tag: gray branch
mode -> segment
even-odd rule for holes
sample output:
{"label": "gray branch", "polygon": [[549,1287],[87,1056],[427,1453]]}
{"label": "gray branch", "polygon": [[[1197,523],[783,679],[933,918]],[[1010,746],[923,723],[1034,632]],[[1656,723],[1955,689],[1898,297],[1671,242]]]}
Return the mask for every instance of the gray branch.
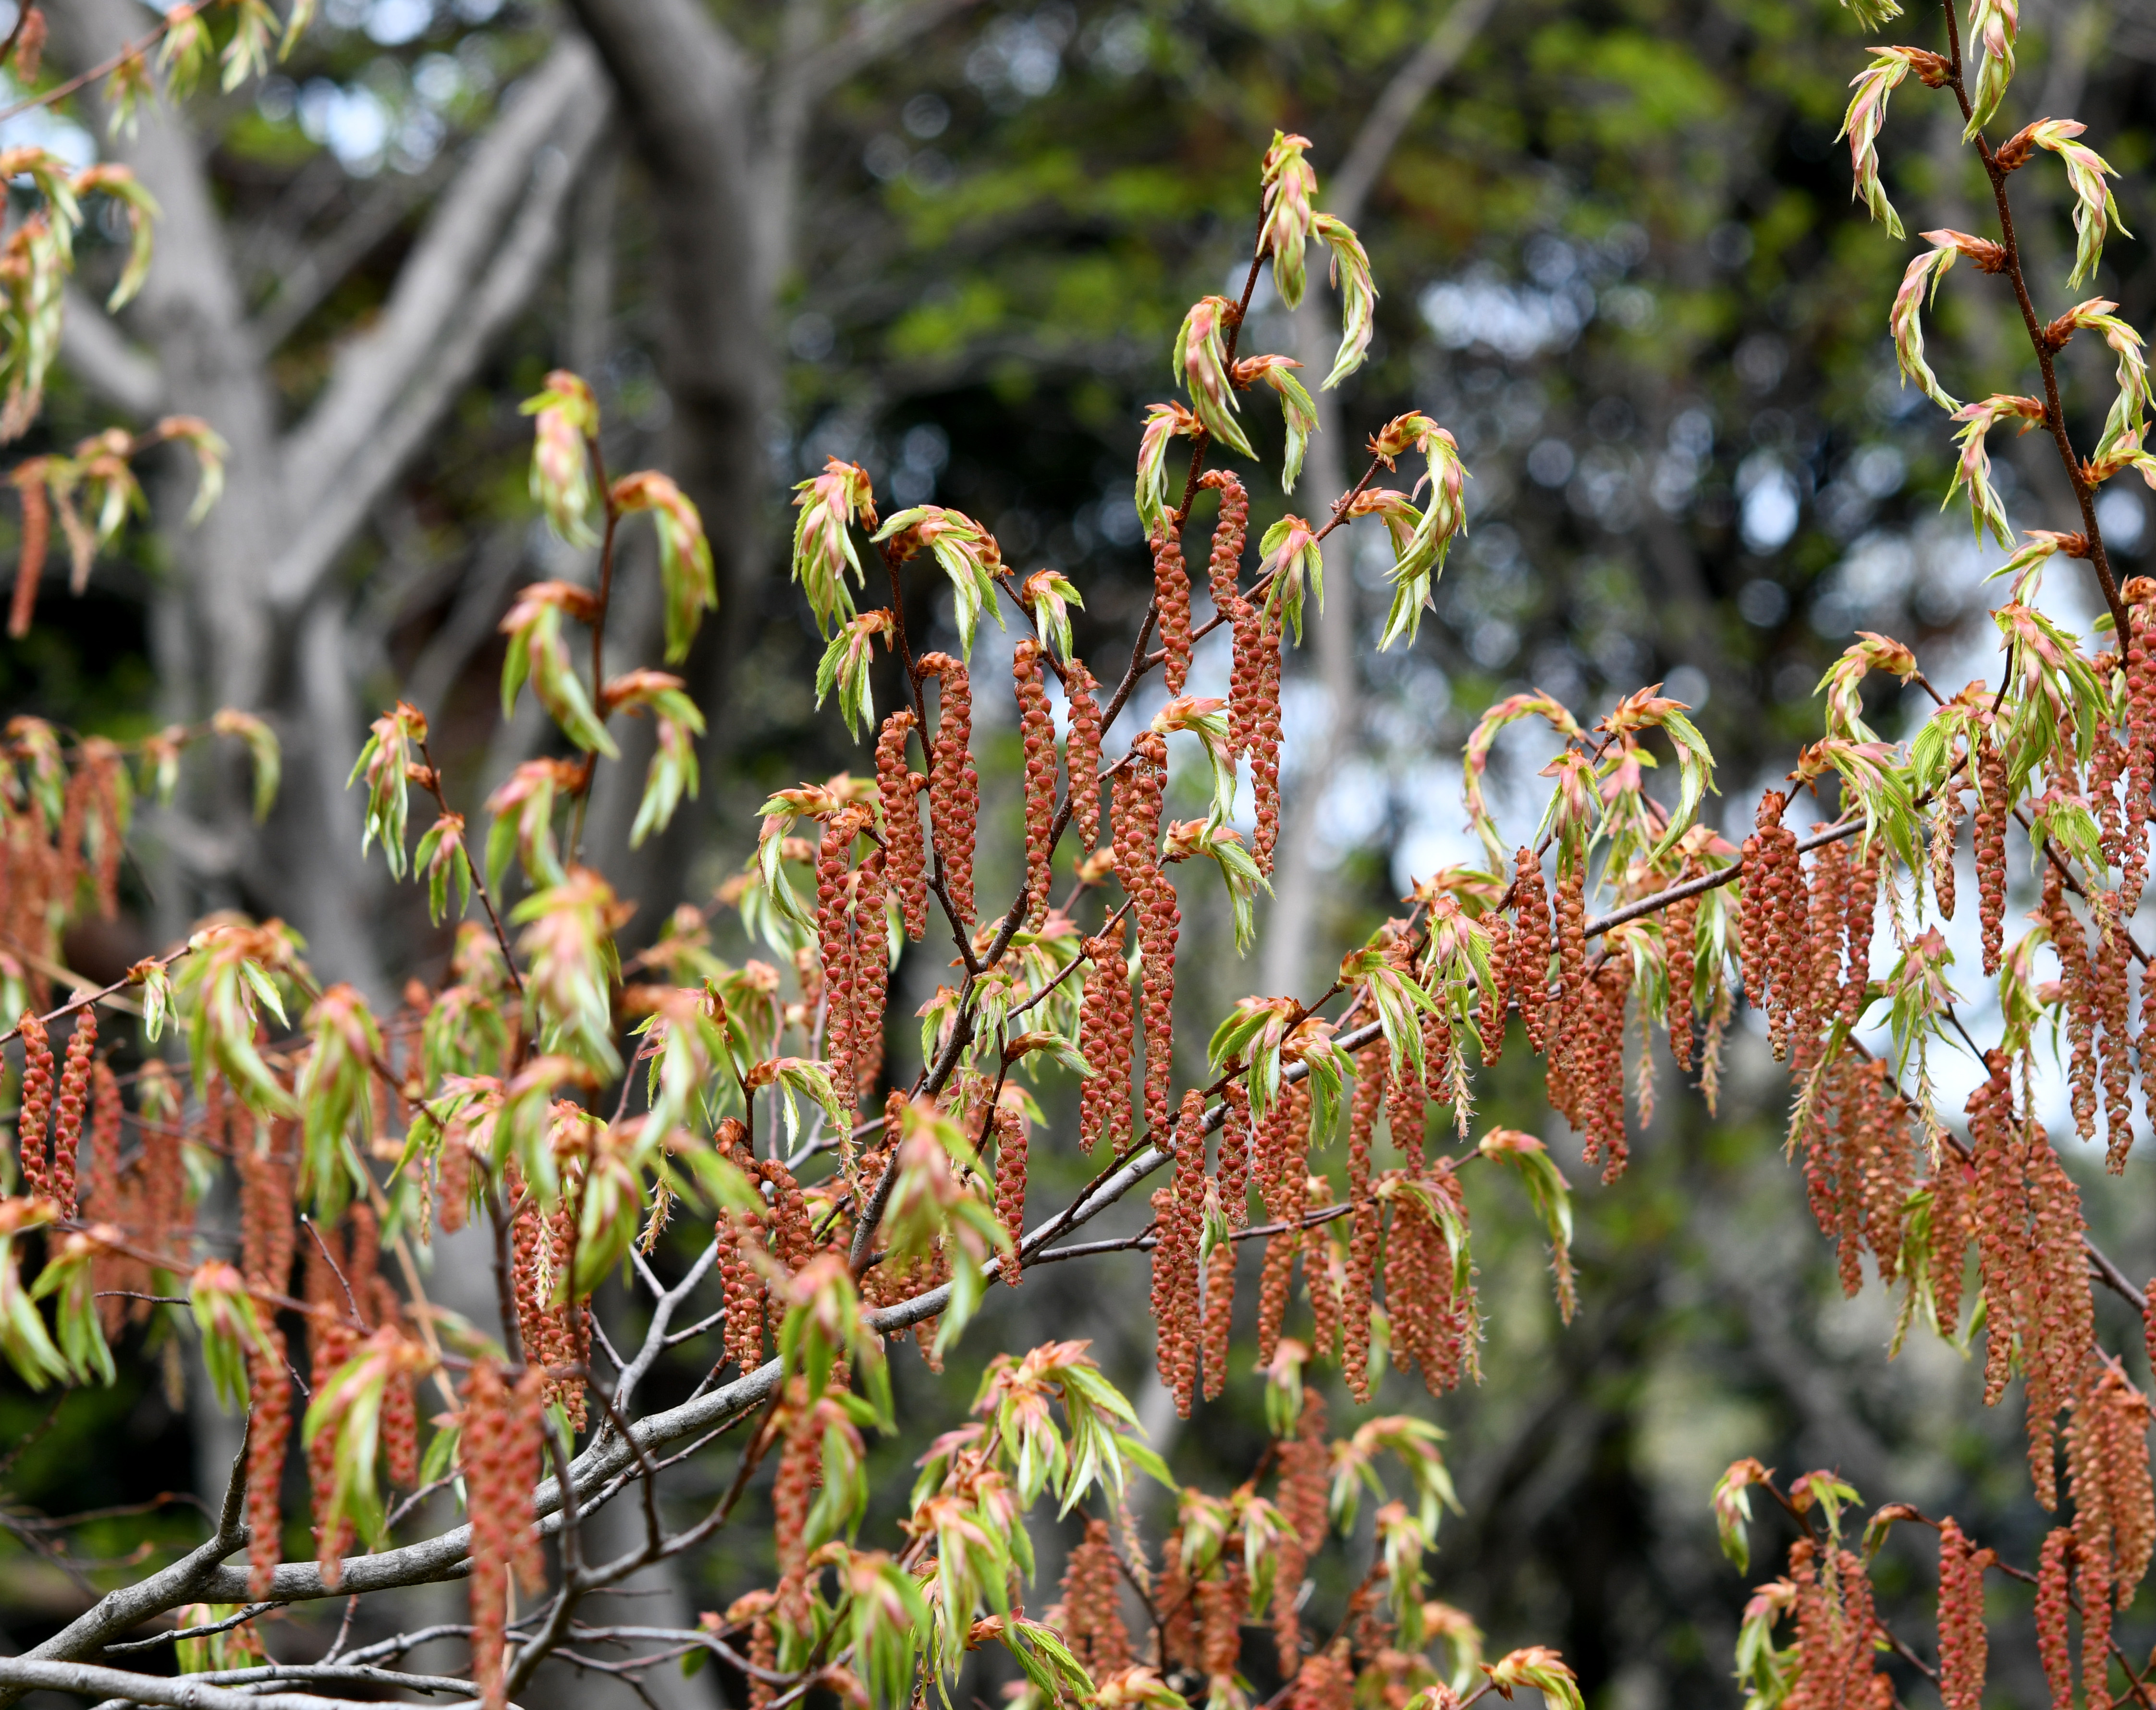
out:
{"label": "gray branch", "polygon": [[606,99],[596,58],[580,39],[562,39],[482,139],[427,222],[377,322],[341,349],[325,394],[288,441],[287,472],[300,510],[348,485],[347,471],[369,451],[408,388],[439,371],[445,339],[454,336],[490,252],[522,203],[530,206],[535,162],[551,143],[580,161]]}
{"label": "gray branch", "polygon": [[156,359],[128,340],[99,304],[73,283],[65,285],[61,347],[63,363],[110,406],[131,417],[144,420],[162,412],[165,395],[164,377]]}
{"label": "gray branch", "polygon": [[503,327],[521,311],[561,239],[563,212],[576,172],[598,135],[607,111],[593,74],[591,100],[572,104],[531,171],[529,193],[506,237],[475,289],[469,280],[459,281],[455,294],[465,311],[426,352],[424,368],[401,398],[376,393],[387,412],[352,449],[331,487],[316,494],[296,537],[270,573],[271,599],[287,612],[303,607],[333,567],[341,551],[439,421]]}

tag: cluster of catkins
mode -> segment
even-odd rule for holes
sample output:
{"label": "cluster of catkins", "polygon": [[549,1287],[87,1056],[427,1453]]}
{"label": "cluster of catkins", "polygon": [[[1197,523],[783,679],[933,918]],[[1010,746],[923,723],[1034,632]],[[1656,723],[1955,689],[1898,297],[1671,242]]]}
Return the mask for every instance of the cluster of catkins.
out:
{"label": "cluster of catkins", "polygon": [[577,1181],[572,1176],[564,1180],[559,1199],[552,1211],[542,1210],[526,1190],[512,1163],[506,1173],[505,1190],[515,1210],[511,1223],[513,1284],[520,1339],[527,1364],[557,1371],[547,1382],[547,1399],[562,1406],[573,1430],[583,1430],[586,1417],[586,1387],[578,1371],[588,1359],[590,1338],[589,1300],[576,1298],[570,1285],[578,1222]]}
{"label": "cluster of catkins", "polygon": [[1208,470],[1199,485],[1218,490],[1220,496],[1209,563],[1209,587],[1217,614],[1230,626],[1231,655],[1229,704],[1229,748],[1232,757],[1249,757],[1252,768],[1255,819],[1254,855],[1261,873],[1270,874],[1280,827],[1279,754],[1281,742],[1281,616],[1278,603],[1254,603],[1239,590],[1240,567],[1247,538],[1248,496],[1237,477],[1225,471]]}
{"label": "cluster of catkins", "polygon": [[76,912],[83,886],[90,886],[99,911],[109,919],[117,912],[117,885],[123,843],[123,757],[115,745],[102,738],[84,738],[72,766],[64,758],[58,734],[40,721],[21,716],[9,721],[0,748],[0,977],[18,983],[34,1008],[42,1009],[52,993],[46,970],[61,960],[59,931]]}
{"label": "cluster of catkins", "polygon": [[930,819],[934,840],[935,870],[962,927],[969,931],[977,916],[973,886],[974,853],[979,802],[978,778],[970,750],[972,704],[970,681],[965,664],[947,654],[922,655],[915,669],[922,678],[935,675],[941,681],[941,693],[928,779]]}
{"label": "cluster of catkins", "polygon": [[[753,1214],[728,1209],[715,1226],[725,1302],[724,1337],[727,1358],[746,1374],[763,1363],[767,1317],[775,1325],[782,1312],[770,1298],[773,1274],[798,1275],[819,1251],[808,1201],[796,1178],[782,1158],[756,1156],[747,1128],[737,1118],[726,1118],[713,1136],[718,1151],[765,1189],[767,1209]],[[862,1162],[864,1173],[871,1169],[875,1153]]]}
{"label": "cluster of catkins", "polygon": [[1874,1610],[1872,1591],[1862,1560],[1846,1548],[1820,1545],[1808,1537],[1792,1546],[1789,1556],[1790,1579],[1794,1582],[1796,1636],[1794,1677],[1786,1710],[1888,1710],[1895,1701],[1892,1679],[1874,1669],[1874,1656],[1881,1637]]}
{"label": "cluster of catkins", "polygon": [[544,1569],[532,1506],[543,1444],[546,1374],[535,1365],[511,1386],[492,1361],[475,1363],[465,1387],[459,1448],[470,1526],[470,1645],[474,1677],[487,1710],[501,1710],[507,1700],[503,1651],[508,1617],[507,1598],[511,1575],[527,1596],[544,1588]]}
{"label": "cluster of catkins", "polygon": [[1862,1287],[1862,1252],[1872,1251],[1882,1280],[1891,1284],[1900,1274],[1907,1206],[1914,1186],[1918,1150],[1913,1111],[1893,1086],[1885,1062],[1865,1060],[1852,1054],[1840,1057],[1830,1066],[1806,1129],[1804,1168],[1810,1203],[1822,1233],[1837,1243],[1838,1276],[1845,1295],[1853,1298]]}
{"label": "cluster of catkins", "polygon": [[[2094,1346],[2094,1323],[2079,1195],[2041,1126],[2016,1116],[2005,1058],[1996,1051],[1986,1054],[1989,1078],[1973,1093],[1965,1108],[1971,1134],[1970,1215],[1987,1305],[1986,1404],[1999,1400],[2018,1360],[2024,1379],[2030,1471],[2039,1500],[2046,1509],[2056,1505],[2053,1427],[2057,1413],[2072,1402]],[[1935,1214],[1931,1261],[1934,1276],[1961,1269],[1963,1246],[1943,1246]]]}
{"label": "cluster of catkins", "polygon": [[855,865],[851,853],[871,820],[866,809],[847,807],[829,816],[824,824],[818,855],[817,922],[825,1058],[842,1098],[850,1106],[880,1081],[889,974],[885,902],[889,860],[884,850],[873,848]]}

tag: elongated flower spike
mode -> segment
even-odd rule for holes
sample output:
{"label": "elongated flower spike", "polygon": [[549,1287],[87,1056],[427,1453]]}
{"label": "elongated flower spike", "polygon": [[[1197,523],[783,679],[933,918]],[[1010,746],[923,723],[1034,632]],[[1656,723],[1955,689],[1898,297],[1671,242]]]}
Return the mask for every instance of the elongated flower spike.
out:
{"label": "elongated flower spike", "polygon": [[2015,51],[2019,23],[2019,0],[1970,0],[1968,33],[1970,44],[1981,55],[1970,98],[1971,110],[1961,140],[1965,143],[1974,139],[1994,116],[2016,69]]}
{"label": "elongated flower spike", "polygon": [[1202,427],[1198,417],[1178,403],[1167,402],[1149,405],[1137,461],[1135,501],[1143,533],[1147,537],[1167,527],[1165,458],[1168,441],[1175,437],[1194,438]]}
{"label": "elongated flower spike", "polygon": [[553,532],[570,544],[585,547],[596,544],[598,537],[591,520],[598,501],[586,442],[598,432],[598,409],[590,388],[580,377],[566,369],[549,372],[543,390],[521,404],[521,413],[536,417],[530,481],[531,496],[542,506]]}
{"label": "elongated flower spike", "polygon": [[1888,98],[1912,70],[1929,86],[1940,86],[1948,74],[1948,63],[1938,54],[1915,48],[1890,47],[1875,50],[1873,62],[1852,80],[1853,94],[1837,141],[1848,139],[1854,177],[1852,197],[1864,201],[1873,218],[1881,221],[1897,239],[1905,235],[1902,222],[1886,195],[1881,182],[1876,145],[1885,120]]}
{"label": "elongated flower spike", "polygon": [[1228,367],[1225,333],[1236,306],[1224,296],[1209,295],[1191,306],[1178,333],[1173,348],[1173,372],[1188,393],[1198,421],[1220,444],[1248,458],[1255,455],[1236,416],[1240,408]]}
{"label": "elongated flower spike", "polygon": [[2033,149],[2042,148],[2059,155],[2076,198],[2074,221],[2077,234],[2076,264],[2067,281],[2071,290],[2094,273],[2107,233],[2115,226],[2122,236],[2131,236],[2121,220],[2116,202],[2106,179],[2118,174],[2102,157],[2076,140],[2087,128],[2076,121],[2046,119],[2028,125],[1999,146],[1994,159],[2004,170],[2012,171],[2025,164]]}
{"label": "elongated flower spike", "polygon": [[1969,405],[1956,412],[1953,419],[1964,424],[1956,436],[1961,449],[1953,482],[1941,509],[1952,503],[1955,495],[1966,488],[1974,528],[1980,537],[1988,529],[2000,547],[2011,550],[2013,539],[1999,497],[1989,481],[1990,464],[1985,439],[1990,429],[2002,421],[2019,419],[2023,433],[2045,421],[2043,401],[2025,396],[1999,395]]}
{"label": "elongated flower spike", "polygon": [[1300,305],[1306,286],[1305,250],[1314,223],[1312,201],[1317,189],[1316,174],[1304,157],[1311,143],[1304,137],[1276,131],[1260,167],[1265,214],[1257,240],[1258,254],[1271,256],[1275,285],[1283,302],[1291,310]]}
{"label": "elongated flower spike", "polygon": [[857,520],[872,531],[877,525],[870,477],[860,466],[829,457],[823,473],[796,484],[798,512],[791,573],[808,598],[821,631],[826,637],[855,614],[844,578],[850,570],[858,585],[864,576],[849,530]]}
{"label": "elongated flower spike", "polygon": [[1301,364],[1284,356],[1267,355],[1238,361],[1233,368],[1236,384],[1245,388],[1260,383],[1271,387],[1280,397],[1286,435],[1282,477],[1282,491],[1291,493],[1301,470],[1310,434],[1317,429],[1318,420],[1314,403],[1306,388],[1291,372]]}
{"label": "elongated flower spike", "polygon": [[1936,247],[1914,258],[1908,264],[1890,312],[1890,326],[1898,366],[1905,382],[1914,380],[1928,398],[1950,413],[1961,408],[1959,403],[1943,388],[1925,359],[1922,315],[1928,300],[1935,297],[1939,281],[1965,251],[1955,240],[1961,234],[1938,232],[1922,234]]}
{"label": "elongated flower spike", "polygon": [[1373,331],[1374,305],[1377,295],[1368,258],[1353,229],[1332,215],[1320,213],[1313,219],[1313,231],[1331,252],[1330,279],[1342,295],[1342,336],[1332,367],[1322,389],[1331,389],[1362,367]]}

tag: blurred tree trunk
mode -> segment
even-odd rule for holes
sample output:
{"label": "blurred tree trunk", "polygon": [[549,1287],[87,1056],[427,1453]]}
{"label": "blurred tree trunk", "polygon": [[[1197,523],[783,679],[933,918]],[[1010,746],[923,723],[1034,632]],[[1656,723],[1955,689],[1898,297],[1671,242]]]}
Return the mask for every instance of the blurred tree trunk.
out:
{"label": "blurred tree trunk", "polygon": [[[973,3],[975,0],[921,0],[858,7],[832,32],[813,0],[787,0],[777,53],[759,64],[697,0],[568,0],[620,94],[625,130],[647,180],[656,238],[659,367],[672,407],[661,465],[698,506],[712,540],[721,610],[681,670],[711,717],[704,757],[706,785],[716,788],[732,737],[727,712],[742,657],[767,616],[768,529],[773,507],[762,429],[778,402],[782,357],[771,321],[777,294],[790,270],[808,124],[818,104],[839,85]],[[690,860],[701,845],[699,815],[680,814],[670,831],[631,853],[626,842],[652,737],[646,721],[624,732],[624,762],[600,773],[586,845],[623,892],[644,904],[631,933],[649,935],[684,891]],[[630,583],[619,623],[620,658],[655,658],[662,614],[656,598],[638,599]]]}
{"label": "blurred tree trunk", "polygon": [[[383,994],[388,978],[370,904],[376,881],[359,860],[359,811],[343,783],[366,721],[351,680],[350,593],[334,576],[343,554],[435,429],[503,327],[522,309],[557,249],[569,186],[603,123],[606,90],[589,48],[567,38],[507,100],[494,126],[477,140],[419,233],[379,318],[340,346],[321,399],[287,427],[270,369],[270,341],[249,315],[234,260],[234,239],[218,207],[203,138],[172,103],[146,101],[135,132],[114,137],[110,151],[137,172],[162,208],[150,278],[121,328],[80,295],[69,304],[65,359],[106,404],[139,421],[172,413],[203,417],[231,450],[226,494],[198,527],[183,523],[189,482],[157,482],[157,512],[176,573],[152,612],[153,645],[167,716],[189,721],[228,706],[268,716],[286,747],[286,785],[268,824],[249,830],[245,777],[235,764],[199,783],[179,809],[154,816],[159,932],[170,937],[206,908],[230,906],[283,917],[305,933],[316,970]],[[55,55],[79,66],[100,61],[141,31],[141,13],[126,0],[80,0],[54,13]]]}

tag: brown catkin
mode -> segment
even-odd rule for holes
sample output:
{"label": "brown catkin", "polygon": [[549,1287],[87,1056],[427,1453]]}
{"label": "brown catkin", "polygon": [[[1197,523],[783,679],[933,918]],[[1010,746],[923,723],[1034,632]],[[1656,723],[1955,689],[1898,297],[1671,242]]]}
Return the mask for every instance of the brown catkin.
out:
{"label": "brown catkin", "polygon": [[1080,1050],[1095,1072],[1081,1083],[1080,1144],[1090,1153],[1106,1139],[1112,1149],[1121,1147],[1131,1130],[1133,1010],[1128,970],[1122,954],[1123,927],[1120,919],[1111,924],[1102,937],[1083,940],[1082,951],[1089,961],[1081,1004]]}
{"label": "brown catkin", "polygon": [[1084,850],[1090,852],[1099,842],[1101,827],[1099,775],[1101,760],[1102,721],[1097,699],[1097,684],[1083,664],[1074,660],[1066,668],[1064,678],[1069,711],[1069,732],[1065,742],[1065,763],[1074,806],[1073,820]]}
{"label": "brown catkin", "polygon": [[2082,1646],[2080,1661],[2081,1682],[2086,1710],[2109,1710],[2112,1701],[2109,1691],[2110,1646],[2112,1610],[2108,1594],[2108,1563],[2102,1559],[2101,1552],[2077,1543],[2075,1552],[2075,1588],[2079,1598],[2082,1619]]}
{"label": "brown catkin", "polygon": [[910,939],[919,941],[927,931],[926,855],[914,773],[910,771],[906,753],[907,734],[917,723],[911,709],[893,711],[881,727],[876,750],[878,788],[884,822],[890,881],[898,898],[904,928]]}
{"label": "brown catkin", "polygon": [[1152,1264],[1152,1310],[1157,1327],[1157,1366],[1163,1382],[1174,1395],[1178,1417],[1188,1418],[1196,1386],[1199,1348],[1198,1255],[1205,1189],[1204,1097],[1197,1089],[1184,1092],[1175,1136],[1175,1167],[1173,1183],[1152,1194],[1157,1233]]}
{"label": "brown catkin", "polygon": [[819,850],[817,905],[818,957],[824,977],[824,1051],[834,1086],[850,1089],[855,1084],[855,938],[848,914],[848,881],[851,849],[862,828],[862,817],[851,809],[833,814],[824,824]]}
{"label": "brown catkin", "polygon": [[[1279,754],[1281,743],[1281,619],[1277,611],[1256,613],[1250,625],[1250,647],[1252,653],[1250,731],[1255,818],[1253,855],[1261,875],[1270,876],[1280,828]],[[1239,655],[1245,644],[1240,624],[1235,639]]]}
{"label": "brown catkin", "polygon": [[49,1195],[59,1204],[64,1215],[72,1218],[78,1210],[76,1187],[79,1152],[87,1114],[90,1071],[98,1034],[94,1009],[86,1007],[76,1014],[67,1049],[55,1103],[49,1165]]}
{"label": "brown catkin", "polygon": [[1219,1399],[1227,1382],[1235,1284],[1235,1250],[1234,1242],[1223,1240],[1215,1246],[1207,1258],[1204,1273],[1203,1325],[1203,1394],[1209,1401]]}
{"label": "brown catkin", "polygon": [[1342,1377],[1358,1404],[1368,1403],[1371,1391],[1368,1368],[1374,1290],[1379,1261],[1382,1222],[1380,1208],[1373,1194],[1371,1153],[1377,1119],[1384,1099],[1386,1052],[1383,1045],[1364,1054],[1358,1065],[1350,1111],[1347,1179],[1351,1225],[1343,1310]]}
{"label": "brown catkin", "polygon": [[1106,1521],[1088,1517],[1083,1540],[1071,1550],[1062,1583],[1061,1620],[1057,1625],[1079,1662],[1093,1679],[1101,1681],[1132,1665],[1134,1656],[1131,1635],[1122,1615],[1118,1569]]}
{"label": "brown catkin", "polygon": [[1017,1245],[1024,1235],[1024,1212],[1027,1184],[1028,1141],[1025,1120],[1020,1110],[1002,1104],[992,1114],[998,1140],[995,1168],[995,1214],[1014,1245],[1004,1256],[1000,1274],[1004,1283],[1014,1288],[1020,1285],[1022,1263]]}
{"label": "brown catkin", "polygon": [[1154,574],[1154,601],[1163,649],[1163,680],[1169,696],[1181,696],[1187,680],[1192,646],[1189,578],[1183,559],[1178,528],[1157,528],[1151,539]]}
{"label": "brown catkin", "polygon": [[2003,751],[1993,741],[1978,739],[1975,747],[1978,803],[1972,821],[1973,842],[1979,881],[1983,971],[1987,978],[1998,973],[2003,945],[2007,870],[2005,830],[2012,809],[2006,761]]}
{"label": "brown catkin", "polygon": [[1047,913],[1051,881],[1051,839],[1055,810],[1056,758],[1054,720],[1045,686],[1041,649],[1031,638],[1021,638],[1014,646],[1013,670],[1024,754],[1024,815],[1028,901],[1025,919],[1029,928],[1037,927]]}
{"label": "brown catkin", "polygon": [[2046,920],[2061,967],[2068,1035],[2071,1044],[2069,1077],[2076,1137],[2085,1142],[2092,1139],[2096,1130],[2098,1081],[2097,1056],[2097,1001],[2085,932],[2066,899],[2058,867],[2047,862],[2043,871],[2042,901]]}
{"label": "brown catkin", "polygon": [[750,1256],[762,1250],[761,1234],[737,1214],[723,1214],[716,1229],[721,1245],[720,1263],[726,1310],[724,1330],[726,1356],[744,1376],[763,1362],[765,1282]]}
{"label": "brown catkin", "polygon": [[1851,1552],[1830,1546],[1824,1550],[1809,1537],[1793,1545],[1789,1553],[1790,1577],[1796,1588],[1794,1678],[1786,1704],[1789,1710],[1887,1710],[1894,1702],[1891,1679],[1873,1669],[1878,1631],[1871,1588],[1862,1561]]}
{"label": "brown catkin", "polygon": [[1223,1091],[1224,1118],[1218,1144],[1216,1173],[1224,1213],[1231,1230],[1247,1227],[1253,1141],[1247,1081],[1240,1076],[1231,1076]]}
{"label": "brown catkin", "polygon": [[2035,1606],[2035,1617],[2040,1657],[2055,1710],[2073,1710],[2073,1684],[2068,1633],[2069,1599],[2068,1566],[2074,1540],[2071,1529],[2061,1526],[2047,1533],[2041,1552]]}
{"label": "brown catkin", "polygon": [[[1479,1314],[1472,1281],[1455,1289],[1455,1271],[1450,1248],[1438,1223],[1411,1194],[1394,1199],[1392,1223],[1383,1256],[1386,1305],[1399,1364],[1411,1359],[1420,1369],[1426,1389],[1435,1397],[1455,1388],[1464,1374],[1478,1375]],[[1441,1160],[1420,1179],[1424,1192],[1445,1206],[1464,1232],[1469,1218],[1466,1202],[1450,1164]]]}
{"label": "brown catkin", "polygon": [[110,1204],[118,1189],[118,1168],[124,1115],[124,1105],[118,1080],[106,1060],[100,1060],[93,1066],[90,1118],[86,1132],[81,1164],[81,1199],[94,1204]]}
{"label": "brown catkin", "polygon": [[1510,1010],[1512,966],[1510,922],[1502,915],[1494,915],[1488,921],[1491,978],[1481,984],[1476,1026],[1480,1042],[1481,1060],[1486,1068],[1498,1063],[1503,1050]]}
{"label": "brown catkin", "polygon": [[1230,755],[1238,757],[1249,752],[1255,709],[1254,653],[1245,642],[1246,632],[1255,621],[1251,607],[1238,589],[1240,566],[1247,539],[1248,500],[1245,490],[1234,474],[1220,470],[1207,470],[1199,485],[1215,490],[1221,495],[1209,555],[1209,587],[1217,615],[1229,624],[1232,644],[1229,701]]}
{"label": "brown catkin", "polygon": [[[885,1054],[885,1025],[891,973],[886,902],[888,891],[886,856],[881,850],[870,850],[854,874],[848,912],[853,935],[853,1016],[855,1073],[852,1086],[840,1089],[855,1102],[872,1096],[881,1080]],[[854,1143],[850,1129],[841,1138],[841,1161],[850,1168]]]}
{"label": "brown catkin", "polygon": [[48,1197],[51,1190],[47,1158],[47,1130],[54,1086],[54,1063],[45,1025],[35,1014],[26,1011],[18,1022],[24,1056],[18,1117],[18,1171],[23,1188],[33,1197]]}
{"label": "brown catkin", "polygon": [[1514,967],[1511,980],[1532,1050],[1540,1055],[1545,1049],[1553,927],[1547,886],[1539,860],[1530,848],[1522,845],[1515,855],[1514,905],[1517,926],[1512,941]]}
{"label": "brown catkin", "polygon": [[511,1389],[491,1361],[475,1363],[465,1386],[459,1457],[465,1475],[471,1537],[470,1605],[472,1671],[486,1710],[502,1710],[506,1699],[503,1655],[508,1586],[512,1573],[527,1594],[543,1586],[543,1567],[531,1502],[542,1446],[544,1374],[534,1367]]}
{"label": "brown catkin", "polygon": [[268,1596],[282,1553],[280,1492],[290,1428],[290,1379],[283,1333],[264,1313],[262,1343],[250,1346],[247,1354],[252,1415],[249,1426],[245,1500],[249,1534],[249,1595],[258,1600]]}
{"label": "brown catkin", "polygon": [[1556,923],[1559,985],[1558,1008],[1566,1024],[1573,1022],[1589,1000],[1584,896],[1584,861],[1573,860],[1559,872],[1556,909]]}
{"label": "brown catkin", "polygon": [[1281,1471],[1275,1500],[1282,1522],[1276,1540],[1277,1562],[1270,1610],[1282,1676],[1291,1673],[1301,1652],[1301,1632],[1297,1610],[1310,1557],[1322,1546],[1327,1529],[1330,1458],[1327,1439],[1327,1410],[1320,1393],[1313,1387],[1306,1389],[1294,1436],[1281,1444],[1279,1456]]}
{"label": "brown catkin", "polygon": [[1141,954],[1140,1019],[1146,1045],[1144,1104],[1147,1125],[1157,1136],[1168,1131],[1173,1074],[1173,1002],[1175,986],[1175,958],[1180,917],[1174,887],[1163,872],[1159,854],[1159,834],[1166,773],[1166,742],[1158,733],[1148,731],[1134,739],[1129,763],[1116,781],[1113,802],[1116,872],[1136,913]]}
{"label": "brown catkin", "polygon": [[1988,1633],[1984,1618],[1983,1574],[1994,1559],[1992,1551],[1976,1549],[1950,1516],[1940,1526],[1938,1579],[1938,1685],[1946,1710],[1980,1710],[1988,1662]]}
{"label": "brown catkin", "polygon": [[[1701,899],[1696,895],[1674,901],[1665,913],[1666,959],[1670,993],[1666,1020],[1668,1040],[1672,1056],[1681,1071],[1690,1072],[1693,1055],[1697,965],[1696,927]],[[1687,861],[1681,873],[1686,881],[1698,876],[1697,863]]]}
{"label": "brown catkin", "polygon": [[2122,1174],[2133,1141],[2131,1086],[2133,1071],[2127,950],[2121,926],[2123,898],[2114,891],[2103,899],[2107,906],[2098,910],[2099,937],[2092,968],[2094,1010],[2103,1031],[2098,1054],[2098,1073],[2103,1096],[2107,1171]]}
{"label": "brown catkin", "polygon": [[[332,1589],[340,1582],[342,1559],[356,1539],[356,1528],[348,1516],[328,1523],[326,1517],[337,1481],[335,1430],[320,1431],[307,1446],[306,1458],[311,1497],[315,1517],[316,1562],[324,1584]],[[356,1338],[346,1319],[333,1314],[346,1309],[319,1303],[315,1306],[310,1378],[311,1391],[319,1394],[351,1357]]]}
{"label": "brown catkin", "polygon": [[937,869],[962,927],[969,931],[975,918],[973,862],[978,809],[978,778],[970,750],[972,707],[969,679],[965,664],[943,653],[923,655],[916,669],[922,675],[937,675],[942,686],[928,789]]}

